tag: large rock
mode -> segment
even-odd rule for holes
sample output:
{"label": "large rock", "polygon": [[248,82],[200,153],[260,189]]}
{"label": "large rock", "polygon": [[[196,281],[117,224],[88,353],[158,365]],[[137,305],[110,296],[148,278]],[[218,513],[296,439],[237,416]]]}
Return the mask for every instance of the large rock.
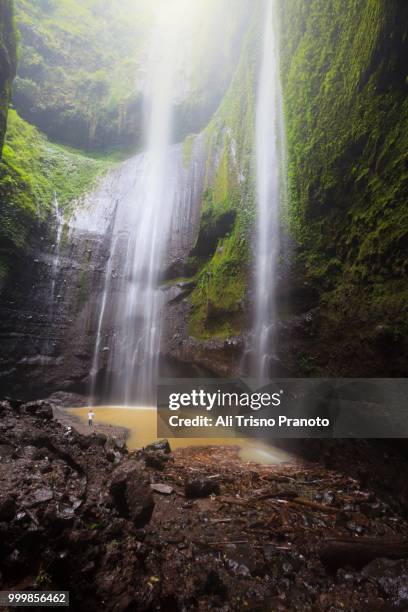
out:
{"label": "large rock", "polygon": [[145,462],[146,466],[154,469],[163,470],[166,466],[170,459],[170,455],[167,454],[161,451],[153,452],[155,451],[145,451],[143,455]]}
{"label": "large rock", "polygon": [[149,452],[151,451],[156,452],[162,452],[167,453],[167,454],[171,452],[171,448],[169,443],[167,439],[163,439],[155,442],[145,447],[145,450]]}
{"label": "large rock", "polygon": [[110,492],[115,507],[121,516],[132,519],[136,526],[141,527],[148,523],[152,515],[154,507],[154,503],[150,487],[149,479],[140,462],[129,460],[120,465],[113,473],[110,488]]}

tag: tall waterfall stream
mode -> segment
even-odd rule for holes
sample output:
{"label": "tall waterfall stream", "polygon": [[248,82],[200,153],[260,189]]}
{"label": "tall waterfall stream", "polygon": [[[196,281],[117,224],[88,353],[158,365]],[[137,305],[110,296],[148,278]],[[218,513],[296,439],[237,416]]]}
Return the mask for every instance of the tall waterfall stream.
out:
{"label": "tall waterfall stream", "polygon": [[[194,15],[191,10],[183,21],[171,14],[173,5],[167,9],[163,6],[158,13],[157,24],[152,37],[145,88],[145,110],[146,152],[135,157],[124,165],[113,188],[115,205],[111,236],[110,254],[106,267],[91,374],[91,402],[98,394],[98,374],[104,361],[107,381],[111,397],[123,404],[151,405],[155,403],[155,387],[160,349],[162,313],[166,290],[159,286],[172,243],[188,233],[185,227],[191,222],[190,209],[201,180],[195,173],[194,149],[190,173],[183,166],[183,153],[181,145],[172,145],[173,108],[178,87],[182,87],[182,73],[188,47],[185,35],[189,30],[189,19]],[[109,328],[113,330],[107,345],[104,339]],[[185,2],[178,2],[184,8]]]}
{"label": "tall waterfall stream", "polygon": [[279,71],[279,53],[277,19],[277,6],[275,0],[267,0],[266,5],[266,12],[257,96],[255,137],[256,149],[256,189],[258,214],[255,238],[255,289],[254,322],[251,352],[252,356],[250,369],[252,375],[258,378],[266,378],[271,372],[271,363],[274,358],[274,343],[276,339],[276,321],[277,313],[276,292],[281,241],[280,232],[280,220],[281,205],[284,199],[284,161],[285,145],[281,87]]}

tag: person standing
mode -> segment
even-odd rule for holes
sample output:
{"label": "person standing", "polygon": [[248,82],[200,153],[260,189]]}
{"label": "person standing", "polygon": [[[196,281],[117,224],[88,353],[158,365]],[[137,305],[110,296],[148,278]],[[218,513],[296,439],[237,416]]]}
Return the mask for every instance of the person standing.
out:
{"label": "person standing", "polygon": [[88,423],[89,427],[92,427],[93,425],[94,412],[93,412],[91,408],[88,412]]}

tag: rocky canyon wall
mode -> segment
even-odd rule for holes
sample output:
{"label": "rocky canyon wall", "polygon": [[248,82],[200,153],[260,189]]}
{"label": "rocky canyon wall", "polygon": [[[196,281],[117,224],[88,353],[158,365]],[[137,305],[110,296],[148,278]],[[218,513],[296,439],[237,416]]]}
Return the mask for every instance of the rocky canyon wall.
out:
{"label": "rocky canyon wall", "polygon": [[0,156],[2,149],[6,130],[8,110],[11,94],[11,87],[16,71],[16,37],[14,21],[13,4],[11,0],[0,0]]}
{"label": "rocky canyon wall", "polygon": [[308,375],[358,376],[407,375],[408,221],[407,211],[408,185],[407,163],[408,89],[405,57],[408,51],[408,7],[405,1],[357,0],[295,0],[281,3],[282,63],[288,147],[291,227],[297,247],[294,257],[294,276],[303,280],[304,288],[312,300],[307,333],[299,345],[298,358],[301,372]]}

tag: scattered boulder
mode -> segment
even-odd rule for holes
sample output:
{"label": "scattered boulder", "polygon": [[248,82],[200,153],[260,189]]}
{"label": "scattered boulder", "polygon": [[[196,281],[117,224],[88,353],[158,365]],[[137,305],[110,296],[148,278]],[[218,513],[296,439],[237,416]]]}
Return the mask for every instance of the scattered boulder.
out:
{"label": "scattered boulder", "polygon": [[136,526],[142,527],[149,522],[153,512],[154,506],[154,502],[147,477],[140,462],[129,460],[119,465],[113,473],[110,488],[110,492],[114,506],[121,516],[132,519]]}
{"label": "scattered boulder", "polygon": [[107,459],[111,462],[116,464],[120,462],[126,449],[126,446],[121,444],[121,440],[110,438],[109,437],[105,445],[106,455]]}
{"label": "scattered boulder", "polygon": [[163,439],[153,443],[145,447],[145,451],[162,452],[166,453],[167,454],[171,453],[171,448],[169,443],[167,439]]}
{"label": "scattered boulder", "polygon": [[161,451],[157,452],[151,451],[145,451],[143,454],[146,466],[155,469],[159,470],[163,470],[168,462],[170,458],[170,456]]}
{"label": "scattered boulder", "polygon": [[143,457],[145,461],[146,466],[155,469],[159,470],[163,470],[170,458],[171,448],[169,443],[167,439],[163,439],[153,443],[149,445],[144,449],[143,453]]}
{"label": "scattered boulder", "polygon": [[196,498],[202,498],[207,497],[213,494],[218,496],[220,493],[220,487],[218,482],[210,478],[206,478],[202,477],[204,478],[190,479],[185,482],[185,493],[186,497],[191,499]]}

